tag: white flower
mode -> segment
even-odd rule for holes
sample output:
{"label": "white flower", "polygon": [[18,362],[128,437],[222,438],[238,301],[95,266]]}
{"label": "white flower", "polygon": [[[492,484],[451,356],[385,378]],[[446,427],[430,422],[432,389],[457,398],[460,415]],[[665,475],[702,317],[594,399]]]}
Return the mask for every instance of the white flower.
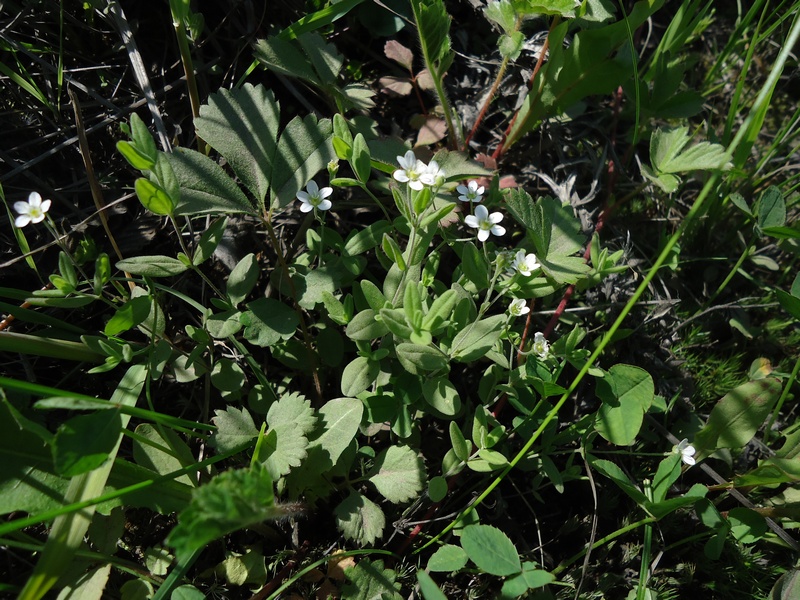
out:
{"label": "white flower", "polygon": [[296,198],[302,202],[300,209],[304,214],[310,212],[316,208],[322,211],[330,209],[332,205],[331,201],[327,199],[333,192],[332,187],[324,187],[321,190],[313,179],[306,184],[306,191],[297,191]]}
{"label": "white flower", "polygon": [[459,198],[460,201],[465,202],[477,203],[481,202],[485,190],[484,186],[479,186],[475,180],[468,181],[468,186],[460,185],[455,188],[460,195]]}
{"label": "white flower", "polygon": [[487,240],[490,234],[497,236],[502,236],[506,232],[505,228],[498,224],[503,220],[503,214],[496,212],[489,214],[487,207],[480,205],[475,208],[475,215],[468,215],[465,219],[465,223],[470,227],[477,228],[478,232],[477,236],[479,241],[483,242]]}
{"label": "white flower", "polygon": [[537,332],[534,336],[532,350],[539,358],[544,359],[548,357],[550,349],[549,344],[545,337],[543,333]]}
{"label": "white flower", "polygon": [[688,439],[684,438],[677,445],[673,447],[673,452],[679,453],[681,456],[681,460],[687,465],[692,466],[696,464],[696,461],[694,457],[696,450],[693,446],[688,443]]}
{"label": "white flower", "polygon": [[[421,161],[417,159],[413,151],[409,150],[403,157],[397,156],[398,162],[402,168],[397,170],[393,173],[393,178],[402,183],[407,183],[411,189],[419,191],[423,189],[424,185],[433,185],[434,179],[428,171],[429,167]],[[435,169],[438,171],[438,164]]]}
{"label": "white flower", "polygon": [[30,223],[38,223],[44,220],[45,216],[51,205],[51,200],[42,200],[41,195],[37,192],[31,192],[28,197],[28,202],[20,201],[14,203],[14,208],[19,215],[15,221],[15,225],[20,228],[24,227]]}
{"label": "white flower", "polygon": [[512,264],[512,268],[524,276],[529,277],[534,270],[538,269],[541,265],[537,261],[535,254],[531,253],[526,255],[524,250],[519,250],[516,254]]}
{"label": "white flower", "polygon": [[511,303],[508,309],[509,314],[513,316],[521,316],[526,314],[530,312],[530,308],[527,306],[525,299],[514,299]]}
{"label": "white flower", "polygon": [[439,166],[435,160],[432,160],[425,169],[425,173],[420,178],[420,180],[427,185],[434,186],[440,186],[444,181],[446,176],[444,171]]}

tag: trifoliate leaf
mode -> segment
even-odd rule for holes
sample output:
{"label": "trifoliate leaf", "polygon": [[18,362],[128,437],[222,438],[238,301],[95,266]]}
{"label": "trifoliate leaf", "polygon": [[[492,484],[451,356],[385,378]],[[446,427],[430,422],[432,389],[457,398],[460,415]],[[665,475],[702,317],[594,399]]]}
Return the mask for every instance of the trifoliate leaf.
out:
{"label": "trifoliate leaf", "polygon": [[380,507],[361,494],[355,491],[351,491],[350,495],[341,503],[334,510],[338,527],[348,539],[355,540],[363,545],[371,545],[382,535],[385,525],[385,516]]}
{"label": "trifoliate leaf", "polygon": [[234,407],[230,407],[225,410],[215,410],[215,417],[211,419],[218,430],[212,435],[209,444],[221,453],[229,452],[241,447],[258,436],[259,430],[255,425],[250,413],[245,409],[238,409]]}
{"label": "trifoliate leaf", "polygon": [[395,503],[405,502],[417,496],[424,487],[426,482],[426,471],[422,460],[415,451],[406,446],[391,446],[382,452],[377,458],[373,467],[370,471],[368,478],[386,499]]}
{"label": "trifoliate leaf", "polygon": [[384,564],[382,560],[371,561],[365,558],[354,567],[344,571],[350,581],[343,587],[342,600],[402,600],[402,596],[399,594],[400,584],[395,583],[396,575],[394,570],[384,568]]}

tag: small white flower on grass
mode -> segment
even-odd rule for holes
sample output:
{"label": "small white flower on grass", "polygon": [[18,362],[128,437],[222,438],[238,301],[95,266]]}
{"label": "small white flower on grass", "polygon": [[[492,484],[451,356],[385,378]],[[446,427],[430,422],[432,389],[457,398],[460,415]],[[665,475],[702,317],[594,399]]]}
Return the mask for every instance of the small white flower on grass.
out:
{"label": "small white flower on grass", "polygon": [[321,211],[325,211],[331,208],[332,204],[327,198],[331,195],[333,191],[331,187],[324,187],[321,190],[313,179],[306,184],[306,191],[298,191],[296,195],[297,199],[301,201],[301,205],[300,210],[304,213],[310,212],[316,208]]}
{"label": "small white flower on grass", "polygon": [[521,274],[527,277],[531,275],[533,271],[537,269],[541,266],[538,262],[535,254],[531,253],[526,254],[524,250],[519,250],[516,254],[512,264],[512,268]]}
{"label": "small white flower on grass", "polygon": [[[397,156],[398,162],[402,168],[397,170],[393,173],[393,178],[402,183],[407,183],[411,189],[419,191],[423,189],[424,185],[432,185],[434,181],[434,177],[428,172],[429,166],[417,159],[413,151],[409,150],[404,156]],[[439,170],[437,164],[436,166],[437,173]]]}
{"label": "small white flower on grass", "polygon": [[525,299],[514,299],[511,303],[508,309],[509,314],[513,316],[522,316],[530,312],[530,309],[527,305]]}
{"label": "small white flower on grass", "polygon": [[688,439],[684,438],[677,445],[673,447],[673,451],[681,455],[681,460],[687,465],[692,466],[696,464],[696,461],[694,457],[696,450],[693,446],[689,444]]}
{"label": "small white flower on grass", "polygon": [[20,228],[24,227],[30,223],[38,223],[44,220],[45,216],[51,205],[51,200],[42,200],[41,195],[37,192],[31,192],[28,197],[28,202],[20,201],[14,203],[14,208],[19,215],[15,220],[15,225]]}
{"label": "small white flower on grass", "polygon": [[489,213],[487,207],[480,205],[475,208],[475,215],[468,215],[465,219],[465,223],[470,227],[478,229],[477,237],[479,241],[483,242],[487,240],[490,234],[497,236],[502,236],[506,232],[505,228],[498,224],[503,220],[503,216],[500,212]]}
{"label": "small white flower on grass", "polygon": [[549,356],[550,348],[549,344],[542,332],[537,332],[534,336],[532,350],[539,358],[544,359]]}
{"label": "small white flower on grass", "polygon": [[460,194],[458,199],[463,202],[479,203],[483,200],[483,195],[485,190],[484,186],[478,186],[478,183],[474,179],[468,182],[467,186],[459,185],[456,187],[456,191]]}

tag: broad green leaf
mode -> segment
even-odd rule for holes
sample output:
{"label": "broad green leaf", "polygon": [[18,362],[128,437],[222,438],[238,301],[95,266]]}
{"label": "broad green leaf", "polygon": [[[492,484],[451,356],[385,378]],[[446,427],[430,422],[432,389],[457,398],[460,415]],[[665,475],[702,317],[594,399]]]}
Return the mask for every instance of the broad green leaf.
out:
{"label": "broad green leaf", "polygon": [[228,407],[224,410],[216,410],[212,422],[217,428],[209,442],[211,446],[221,453],[231,452],[249,443],[257,437],[259,432],[249,412],[243,408]]}
{"label": "broad green leaf", "polygon": [[234,268],[228,278],[226,285],[226,294],[232,305],[236,306],[246,298],[254,288],[260,274],[260,268],[254,254],[250,253],[241,259]]}
{"label": "broad green leaf", "polygon": [[780,394],[782,386],[778,379],[770,377],[748,382],[737,387],[727,394],[715,405],[710,414],[706,426],[696,434],[693,443],[697,451],[696,460],[701,460],[719,448],[741,448],[751,440],[769,414],[772,406]]}
{"label": "broad green leaf", "polygon": [[[174,431],[163,426],[158,429],[149,423],[144,423],[137,426],[135,432],[138,437],[133,440],[133,456],[137,464],[161,475],[165,475],[183,468],[196,462],[189,448]],[[190,486],[195,484],[187,473],[175,480]]]}
{"label": "broad green leaf", "polygon": [[270,519],[286,518],[292,512],[275,505],[272,479],[265,468],[256,463],[249,468],[225,471],[194,491],[190,505],[178,515],[178,523],[167,538],[167,543],[174,548],[179,559],[188,557],[214,540],[245,527]]}
{"label": "broad green leaf", "polygon": [[293,424],[298,426],[303,435],[307,435],[311,433],[316,426],[318,420],[314,410],[311,406],[311,402],[302,395],[297,393],[284,394],[277,402],[271,405],[267,413],[266,419],[271,429],[284,424]]}
{"label": "broad green leaf", "polygon": [[[355,256],[373,249],[378,246],[381,242],[383,235],[392,229],[391,224],[384,220],[379,220],[360,230],[352,232],[347,238],[344,248],[344,252],[349,256]],[[363,280],[361,285],[369,280]]]}
{"label": "broad green leaf", "polygon": [[491,575],[502,576],[512,575],[520,572],[522,567],[519,555],[514,545],[505,533],[495,527],[487,525],[471,525],[464,528],[461,535],[461,545],[471,561],[483,571]]}
{"label": "broad green leaf", "polygon": [[422,390],[425,401],[438,413],[447,418],[453,418],[460,412],[462,404],[459,394],[455,387],[446,376],[423,380]]}
{"label": "broad green leaf", "polygon": [[343,395],[350,397],[354,397],[369,388],[375,380],[380,372],[380,363],[372,360],[367,357],[358,356],[344,368],[341,378],[341,390]]}
{"label": "broad green leaf", "polygon": [[[447,62],[450,49],[449,31],[451,19],[442,0],[412,0],[411,2],[416,21],[420,41],[425,59],[436,63]],[[428,64],[429,68],[433,66]]]}
{"label": "broad green leaf", "polygon": [[531,16],[538,15],[557,15],[567,18],[571,18],[575,16],[575,9],[581,5],[580,0],[512,0],[513,6],[516,12],[521,15]]}
{"label": "broad green leaf", "polygon": [[101,410],[96,412],[71,418],[60,425],[53,440],[52,447],[54,465],[57,473],[65,477],[72,477],[94,470],[107,461],[116,445],[122,428],[122,420],[119,410]]}
{"label": "broad green leaf", "polygon": [[340,398],[329,401],[318,410],[323,429],[321,434],[312,440],[311,446],[321,448],[327,455],[331,466],[336,463],[342,453],[350,444],[357,432],[363,415],[363,403],[359,400],[352,398]]}
{"label": "broad green leaf", "polygon": [[502,57],[507,57],[512,61],[518,58],[525,42],[525,37],[523,33],[519,31],[517,31],[510,34],[505,34],[500,37],[498,48]]}
{"label": "broad green leaf", "polygon": [[488,268],[485,260],[475,245],[471,242],[466,242],[463,246],[461,261],[461,267],[467,279],[473,283],[478,291],[486,289],[489,284]]}
{"label": "broad green leaf", "polygon": [[220,357],[214,364],[210,376],[211,382],[216,389],[223,393],[223,397],[230,397],[237,398],[246,381],[246,376],[243,370],[236,361],[225,357]]}
{"label": "broad green leaf", "polygon": [[685,148],[691,139],[688,133],[688,127],[678,127],[664,130],[658,129],[652,134],[650,145],[651,163],[656,174],[671,173],[669,174],[688,172],[696,170],[725,169],[731,158],[723,146],[706,142],[701,142],[688,148]]}
{"label": "broad green leaf", "polygon": [[426,480],[426,474],[423,461],[414,450],[406,446],[390,446],[378,456],[373,467],[368,474],[367,478],[389,502],[399,503],[406,502],[417,496],[425,486]]}
{"label": "broad green leaf", "polygon": [[654,383],[652,377],[643,369],[629,365],[619,364],[611,367],[605,377],[597,380],[596,393],[603,403],[597,413],[596,422],[597,431],[606,439],[614,444],[624,446],[632,444],[641,427],[644,414],[652,403],[654,395]]}
{"label": "broad green leaf", "polygon": [[280,119],[279,108],[272,92],[261,85],[256,86],[246,83],[243,87],[232,90],[223,89],[209,96],[208,103],[200,107],[200,115],[194,122],[198,135],[223,156],[256,199],[259,206],[263,206],[269,187],[275,163]]}
{"label": "broad green leaf", "polygon": [[762,194],[758,202],[758,226],[762,229],[773,227],[782,227],[786,222],[786,205],[782,194],[779,188],[775,186],[771,186]]}
{"label": "broad green leaf", "polygon": [[135,113],[131,113],[130,124],[131,139],[137,150],[155,164],[159,153],[155,142],[149,130],[141,118]]}
{"label": "broad green leaf", "polygon": [[116,147],[118,151],[132,167],[138,170],[149,170],[153,168],[155,161],[143,153],[135,145],[123,140],[121,140],[116,143]]}
{"label": "broad green leaf", "polygon": [[767,524],[765,518],[753,510],[748,508],[739,506],[733,508],[728,512],[727,517],[731,527],[730,531],[732,535],[739,543],[746,544],[751,544],[757,541],[763,537],[767,530]]}
{"label": "broad green leaf", "polygon": [[3,399],[0,402],[0,514],[4,515],[16,511],[25,511],[33,514],[40,511],[53,509],[59,506],[69,484],[69,479],[60,477],[55,471],[48,441],[52,438],[52,434],[41,426],[26,419],[7,400]]}
{"label": "broad green leaf", "polygon": [[395,582],[397,576],[394,570],[385,568],[382,560],[371,561],[370,559],[364,558],[357,563],[355,567],[345,569],[345,575],[350,581],[343,586],[342,600],[403,600],[403,596],[398,593],[401,589],[400,584]]}
{"label": "broad green leaf", "polygon": [[298,425],[290,422],[271,426],[262,446],[262,451],[264,455],[263,463],[273,478],[278,479],[290,472],[293,467],[298,467],[307,455],[308,439],[306,435]]}
{"label": "broad green leaf", "polygon": [[445,572],[454,573],[464,567],[467,563],[469,559],[466,553],[461,547],[450,544],[444,544],[435,552],[431,556],[428,561],[428,567],[431,571],[438,572]]}
{"label": "broad green leaf", "polygon": [[451,421],[449,427],[449,434],[453,450],[457,458],[463,462],[467,461],[471,452],[471,445],[464,436],[459,426],[455,421]]}
{"label": "broad green leaf", "polygon": [[245,327],[244,337],[252,343],[264,347],[272,346],[282,340],[287,340],[293,336],[300,322],[297,313],[289,306],[278,300],[270,298],[261,298],[247,304],[248,309],[240,318]]}
{"label": "broad green leaf", "polygon": [[295,78],[301,78],[319,87],[324,83],[314,69],[312,64],[296,42],[276,36],[272,36],[257,43],[254,50],[255,58],[267,68],[283,75]]}
{"label": "broad green leaf", "polygon": [[800,481],[800,462],[795,458],[779,458],[773,457],[765,460],[757,467],[751,471],[734,479],[734,485],[737,487],[746,487],[790,483],[795,484]]}
{"label": "broad green leaf", "polygon": [[457,292],[450,288],[434,300],[429,309],[422,322],[422,328],[435,334],[452,314],[456,304],[459,299]]}
{"label": "broad green leaf", "polygon": [[498,24],[503,30],[508,35],[516,30],[517,14],[510,0],[493,0],[487,4],[484,10],[486,18]]}
{"label": "broad green leaf", "polygon": [[396,346],[396,354],[399,361],[403,367],[409,372],[418,375],[423,375],[427,373],[444,369],[447,367],[448,363],[447,357],[439,350],[433,347],[404,342]]}
{"label": "broad green leaf", "polygon": [[106,324],[104,330],[105,336],[115,336],[120,333],[130,330],[145,321],[149,315],[153,300],[150,296],[140,296],[131,299],[121,306]]}
{"label": "broad green leaf", "polygon": [[144,275],[150,277],[165,277],[177,275],[187,270],[187,266],[179,260],[171,257],[159,255],[152,256],[140,256],[121,260],[116,263],[116,268],[123,271],[136,275]]}
{"label": "broad green leaf", "polygon": [[144,178],[138,178],[135,182],[134,186],[137,196],[144,207],[155,214],[160,215],[169,215],[174,213],[175,208],[175,204],[169,194],[159,185]]}
{"label": "broad green leaf", "polygon": [[469,178],[486,177],[491,177],[493,172],[471,158],[468,154],[445,149],[441,149],[434,154],[433,158],[446,175],[446,181],[451,182],[462,181]]}
{"label": "broad green leaf", "polygon": [[295,201],[297,192],[320,171],[326,168],[329,162],[336,158],[331,142],[332,128],[330,120],[326,119],[318,121],[314,115],[309,115],[304,118],[296,117],[289,122],[281,134],[276,151],[270,181],[271,190],[270,195],[271,205],[282,208]]}
{"label": "broad green leaf", "polygon": [[351,163],[353,170],[357,177],[362,183],[366,183],[369,179],[371,168],[369,149],[363,134],[358,133],[354,140],[352,150],[353,154]]}
{"label": "broad green leaf", "polygon": [[491,349],[502,334],[507,318],[501,314],[482,319],[467,326],[456,335],[451,345],[451,356],[460,362],[471,362],[483,356]]}
{"label": "broad green leaf", "polygon": [[235,334],[242,328],[241,313],[237,310],[234,309],[209,315],[206,319],[204,324],[210,335],[214,338],[219,339],[223,339]]}
{"label": "broad green leaf", "polygon": [[350,495],[333,510],[336,518],[337,526],[348,539],[354,540],[363,545],[371,545],[382,536],[385,525],[385,517],[381,508],[363,495],[351,489]]}
{"label": "broad green leaf", "polygon": [[381,338],[389,332],[386,325],[383,321],[376,320],[376,312],[372,309],[366,309],[356,314],[347,325],[346,332],[347,337],[356,341],[368,341]]}
{"label": "broad green leaf", "polygon": [[214,161],[203,154],[187,148],[175,148],[173,152],[167,155],[181,189],[181,197],[175,208],[175,213],[180,215],[245,213],[256,214],[257,210],[222,167]]}

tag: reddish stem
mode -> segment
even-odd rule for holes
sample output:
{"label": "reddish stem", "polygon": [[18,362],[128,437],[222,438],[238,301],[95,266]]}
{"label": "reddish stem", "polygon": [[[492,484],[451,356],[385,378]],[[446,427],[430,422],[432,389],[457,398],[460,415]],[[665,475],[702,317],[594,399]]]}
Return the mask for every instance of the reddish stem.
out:
{"label": "reddish stem", "polygon": [[[536,78],[540,70],[549,47],[549,42],[550,36],[554,28],[561,20],[556,16],[553,20],[544,43],[541,50],[535,66],[528,83],[528,93],[532,90]],[[512,130],[519,115],[519,110],[514,115],[511,121],[503,135],[500,142],[492,154],[493,159],[498,160],[503,153],[505,148],[505,143]]]}

